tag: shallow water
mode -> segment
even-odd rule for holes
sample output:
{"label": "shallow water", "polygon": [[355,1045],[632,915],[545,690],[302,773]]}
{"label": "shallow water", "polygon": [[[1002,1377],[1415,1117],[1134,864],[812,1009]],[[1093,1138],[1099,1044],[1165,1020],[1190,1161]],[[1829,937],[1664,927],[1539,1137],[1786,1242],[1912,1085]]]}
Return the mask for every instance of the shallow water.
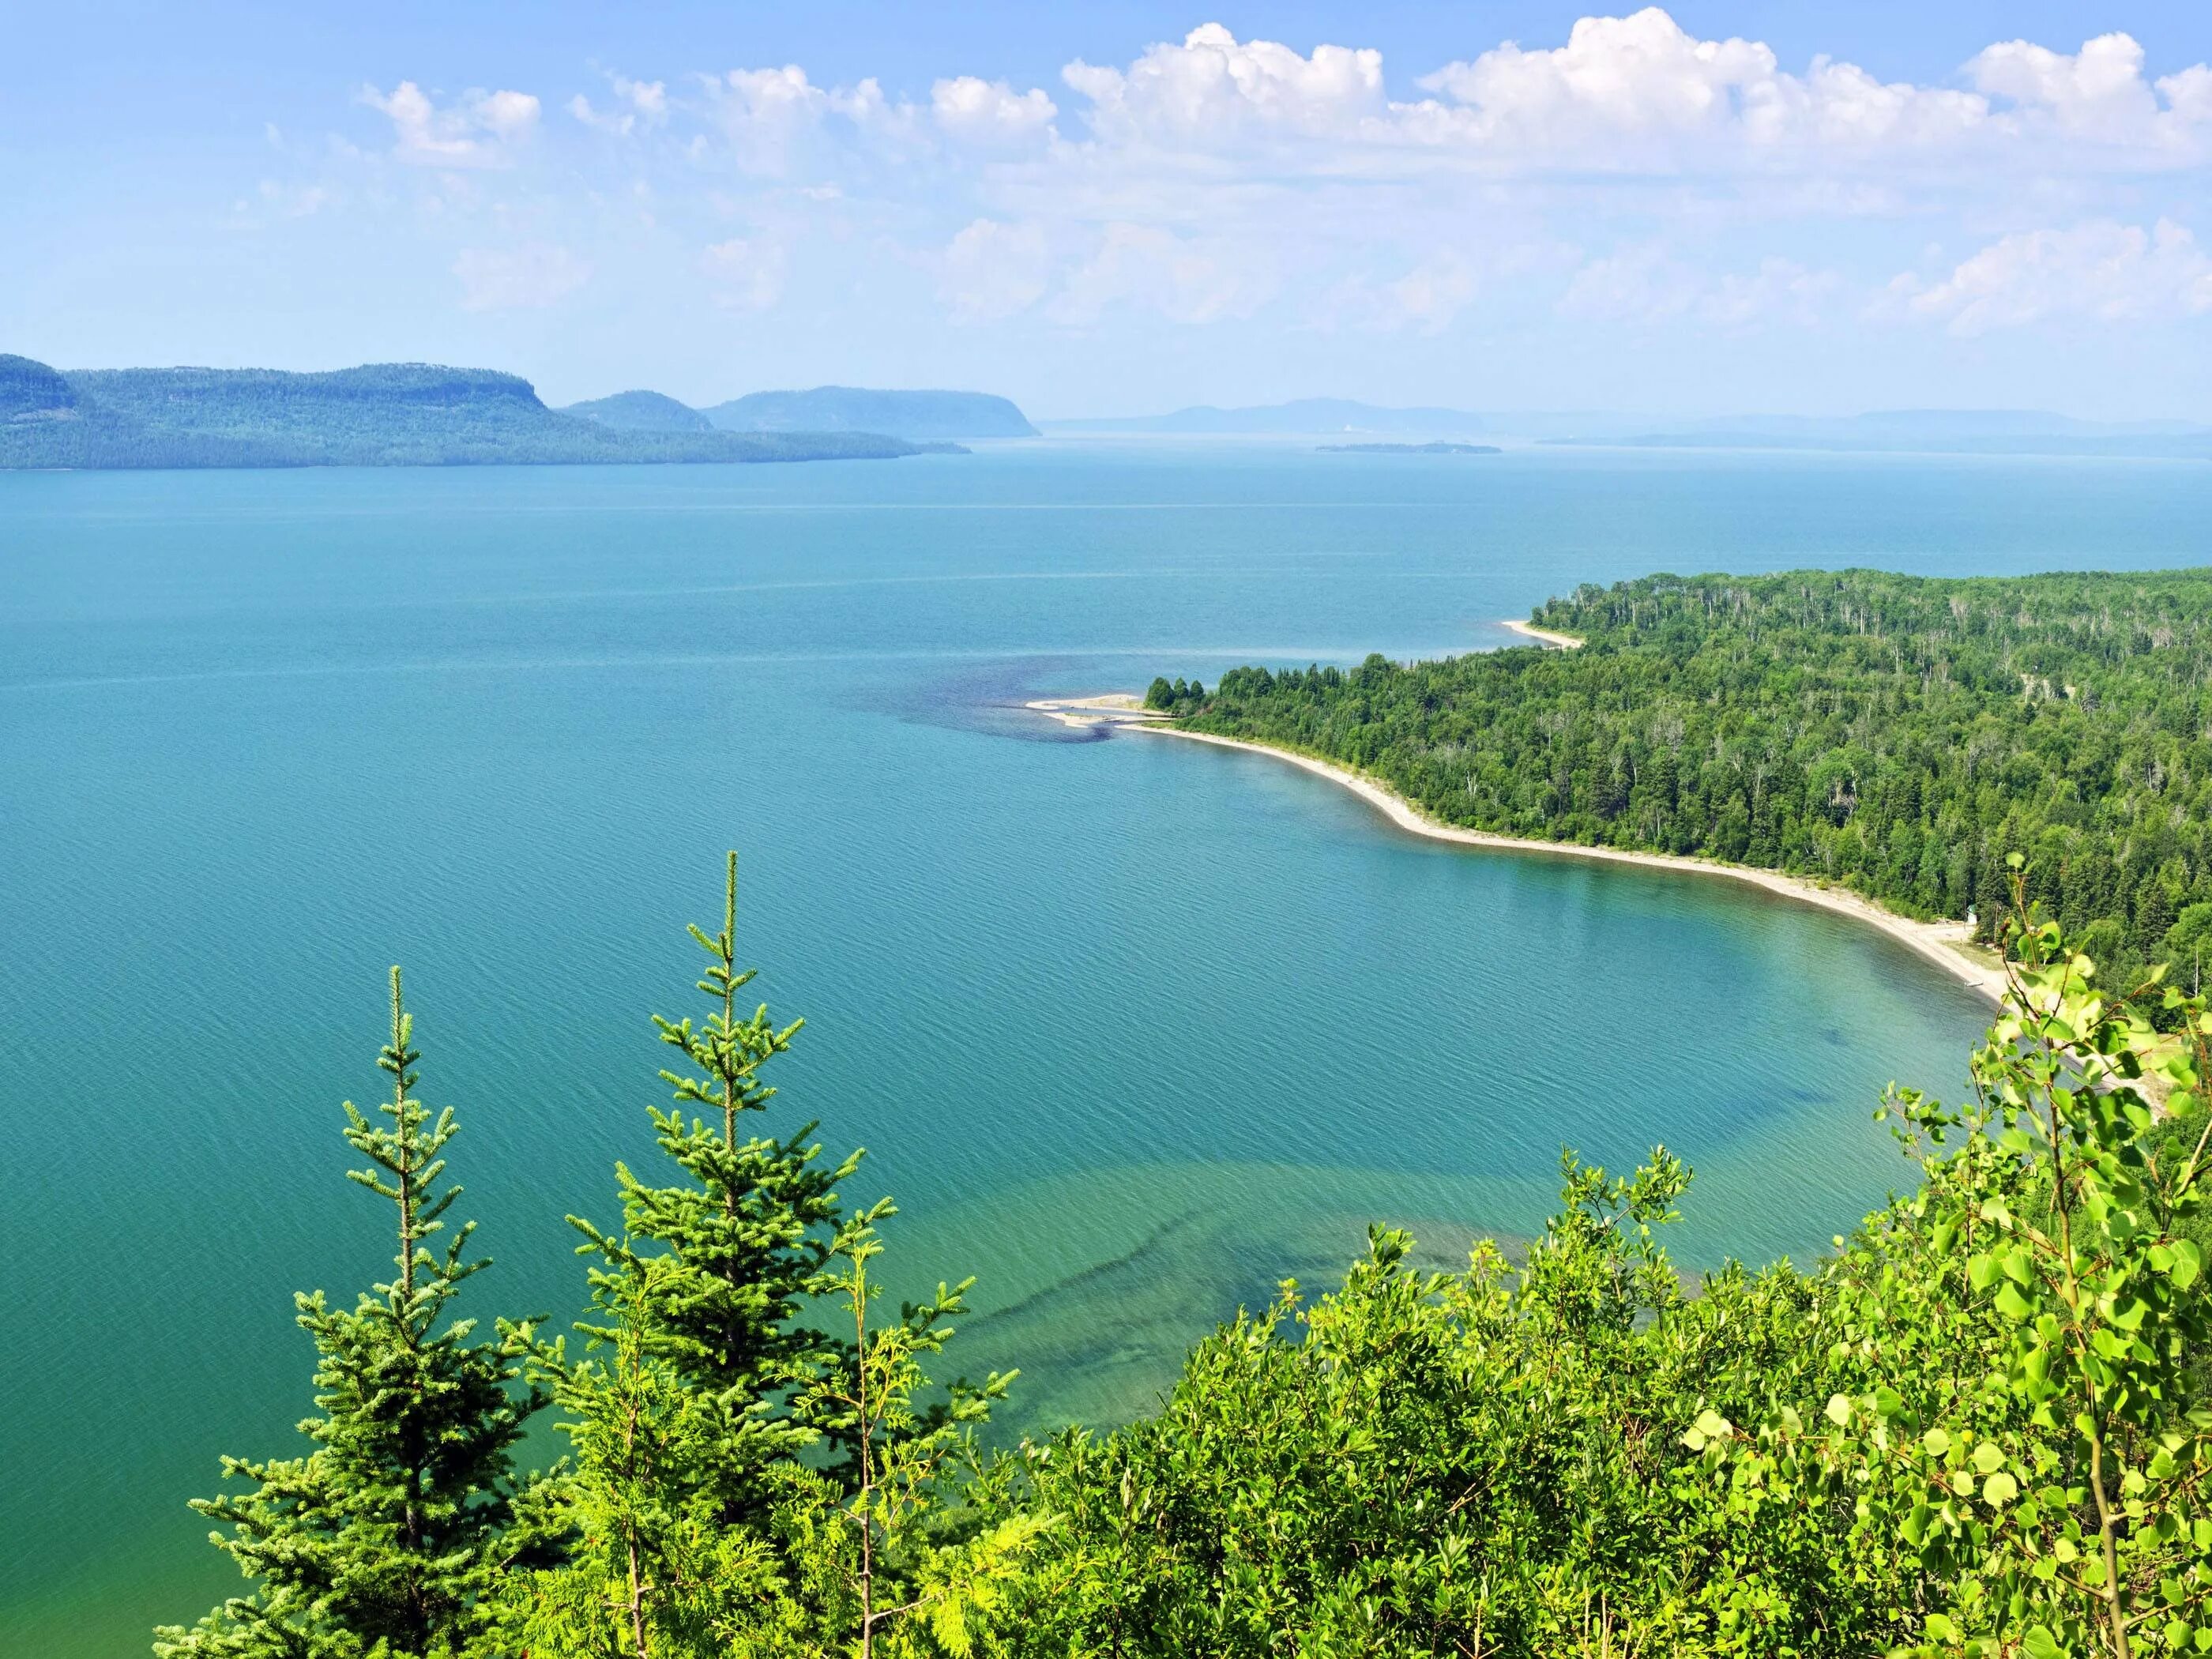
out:
{"label": "shallow water", "polygon": [[1951,574],[2203,562],[2212,468],[2173,465],[1542,452],[1485,458],[1322,456],[1283,446],[1042,443],[886,465],[0,477],[0,1096],[18,1307],[0,1332],[0,1458],[17,1546],[0,1565],[0,1651],[70,1658],[140,1652],[153,1621],[190,1618],[235,1583],[182,1501],[210,1489],[218,1452],[279,1453],[311,1401],[294,1289],[354,1290],[386,1265],[379,1206],[343,1181],[337,1102],[374,1096],[384,964],[407,964],[429,1098],[461,1109],[454,1164],[497,1268],[471,1284],[474,1310],[572,1313],[581,1290],[563,1213],[611,1217],[611,1161],[647,1159],[660,1054],[646,1014],[684,1012],[696,965],[681,924],[714,914],[722,848],[743,851],[742,939],[777,1011],[808,1017],[776,1111],[871,1153],[858,1193],[896,1192],[895,1260],[914,1280],[980,1276],[963,1364],[1023,1368],[1009,1430],[1143,1410],[1191,1340],[1287,1274],[1326,1287],[1376,1218],[1412,1224],[1436,1258],[1540,1224],[1564,1144],[1617,1165],[1662,1139],[1698,1170],[1676,1247],[1688,1261],[1818,1250],[1904,1174],[1871,1109],[1887,1079],[1954,1087],[1983,1009],[1905,949],[1838,917],[1727,882],[1445,847],[1400,834],[1345,791],[1263,757],[1130,736],[1094,742],[1022,711],[1022,700],[1228,667],[1483,648],[1549,592],[1652,570],[1860,564]]}

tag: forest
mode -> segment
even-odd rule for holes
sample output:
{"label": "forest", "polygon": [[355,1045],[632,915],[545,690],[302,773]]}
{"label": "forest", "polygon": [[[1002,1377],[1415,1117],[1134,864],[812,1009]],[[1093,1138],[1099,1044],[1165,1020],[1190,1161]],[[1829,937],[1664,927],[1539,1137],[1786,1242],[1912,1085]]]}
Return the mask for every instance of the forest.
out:
{"label": "forest", "polygon": [[[580,1318],[557,1332],[497,1316],[497,1280],[460,1209],[461,1114],[426,1103],[426,1060],[393,969],[380,1105],[337,1112],[359,1202],[386,1216],[391,1270],[351,1297],[302,1293],[295,1311],[318,1353],[300,1443],[226,1460],[219,1492],[197,1505],[248,1583],[197,1624],[157,1632],[161,1658],[715,1656],[1273,1656],[2175,1655],[2212,1651],[2212,1415],[2198,1405],[2212,1333],[2206,1213],[2205,1004],[2156,973],[2115,983],[2034,909],[2018,861],[2001,912],[2013,990],[1972,1063],[1976,1097],[1958,1106],[1892,1088],[1906,1190],[1811,1267],[1729,1265],[1692,1284],[1668,1256],[1665,1231],[1692,1192],[1691,1170],[1663,1146],[1625,1176],[1564,1158],[1559,1212],[1520,1250],[1478,1242],[1462,1271],[1416,1272],[1405,1235],[1377,1227],[1339,1288],[1311,1298],[1291,1283],[1200,1344],[1152,1417],[1006,1445],[988,1437],[990,1413],[1018,1377],[963,1378],[953,1359],[969,1280],[892,1310],[879,1290],[891,1203],[860,1200],[862,1155],[832,1153],[776,1099],[773,1066],[803,1036],[754,996],[737,949],[734,857],[717,927],[694,927],[698,1015],[654,1018],[668,1103],[650,1109],[661,1162],[614,1170],[607,1218],[577,1218]],[[519,1463],[530,1425],[551,1422],[568,1451],[545,1468]]]}
{"label": "forest", "polygon": [[1370,774],[1443,823],[1522,837],[1711,857],[1841,883],[1911,916],[1976,917],[1986,939],[2004,903],[2010,854],[2025,855],[2029,893],[2118,977],[2166,960],[2195,988],[2212,948],[2212,571],[1940,579],[1849,570],[1756,575],[1652,576],[1552,599],[1531,613],[1534,626],[1580,639],[1579,648],[1520,647],[1401,665],[1375,654],[1354,669],[1237,667],[1212,688],[1156,680],[1146,700],[1194,729],[1293,749]]}

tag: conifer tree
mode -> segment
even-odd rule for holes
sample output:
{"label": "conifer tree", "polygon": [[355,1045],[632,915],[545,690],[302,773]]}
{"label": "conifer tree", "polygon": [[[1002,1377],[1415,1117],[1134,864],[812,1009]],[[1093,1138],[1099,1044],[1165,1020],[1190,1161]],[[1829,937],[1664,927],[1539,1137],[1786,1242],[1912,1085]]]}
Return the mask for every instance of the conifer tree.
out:
{"label": "conifer tree", "polygon": [[397,967],[391,972],[391,1038],[377,1062],[393,1081],[376,1124],[348,1101],[345,1139],[369,1164],[349,1176],[396,1206],[396,1276],[361,1296],[351,1311],[331,1309],[322,1291],[296,1297],[300,1321],[317,1346],[317,1416],[300,1425],[316,1448],[305,1457],[261,1462],[225,1457],[224,1473],[252,1488],[191,1504],[232,1531],[210,1536],[258,1586],[185,1629],[165,1627],[154,1645],[163,1659],[344,1659],[356,1655],[458,1656],[470,1646],[514,1498],[509,1453],[544,1395],[516,1384],[530,1328],[501,1323],[496,1340],[473,1342],[474,1320],[443,1322],[460,1284],[490,1263],[464,1259],[475,1223],[464,1223],[433,1249],[460,1188],[445,1181],[445,1148],[459,1128],[451,1107],[433,1114],[413,1092],[418,1060]]}
{"label": "conifer tree", "polygon": [[750,1114],[763,1112],[775,1091],[760,1075],[766,1062],[787,1050],[804,1021],[778,1027],[763,1004],[741,1016],[737,995],[756,975],[735,967],[736,854],[728,854],[724,927],[713,935],[695,925],[688,930],[710,959],[698,988],[714,1006],[702,1024],[653,1017],[661,1040],[679,1051],[690,1068],[661,1073],[675,1094],[673,1109],[650,1108],[659,1146],[689,1179],[653,1187],[617,1164],[624,1227],[617,1236],[571,1216],[603,1264],[592,1272],[594,1300],[607,1322],[599,1334],[611,1341],[625,1319],[638,1322],[644,1352],[670,1363],[683,1382],[702,1397],[715,1418],[704,1467],[723,1521],[761,1517],[768,1500],[763,1473],[817,1437],[790,1408],[793,1394],[836,1354],[835,1339],[798,1321],[806,1303],[829,1288],[829,1249],[842,1212],[836,1187],[860,1166],[858,1151],[836,1166],[823,1164],[809,1121],[787,1138],[739,1133]]}
{"label": "conifer tree", "polygon": [[[636,1659],[776,1651],[775,1638],[805,1629],[772,1540],[757,1528],[722,1524],[710,1478],[720,1423],[711,1398],[688,1389],[670,1361],[648,1352],[644,1316],[658,1276],[678,1269],[671,1256],[644,1257],[640,1273],[622,1279],[623,1299],[600,1304],[611,1326],[590,1328],[586,1355],[570,1363],[558,1340],[539,1350],[537,1373],[550,1385],[573,1458],[535,1492],[528,1525],[562,1541],[560,1559],[506,1586],[501,1650],[550,1659]],[[799,1489],[819,1479],[793,1469]]]}

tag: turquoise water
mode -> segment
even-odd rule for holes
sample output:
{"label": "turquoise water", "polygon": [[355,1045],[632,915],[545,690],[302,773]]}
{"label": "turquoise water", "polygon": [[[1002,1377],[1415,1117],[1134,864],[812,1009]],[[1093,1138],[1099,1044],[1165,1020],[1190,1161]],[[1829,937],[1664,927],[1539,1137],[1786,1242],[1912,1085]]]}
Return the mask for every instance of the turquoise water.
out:
{"label": "turquoise water", "polygon": [[1326,1285],[1378,1216],[1411,1224],[1438,1257],[1541,1219],[1563,1143],[1615,1164],[1664,1139],[1698,1169],[1678,1249],[1691,1261],[1814,1250],[1878,1200],[1903,1168],[1869,1109],[1887,1079],[1953,1087],[1982,1009],[1902,949],[1832,916],[1727,883],[1443,847],[1401,835],[1341,790],[1268,759],[1133,736],[1093,742],[1021,711],[1024,698],[1275,662],[1481,649],[1549,592],[1652,570],[1856,563],[1949,573],[2204,562],[2212,469],[2183,465],[1539,452],[1484,459],[1324,456],[1285,447],[1036,445],[890,465],[0,477],[0,1095],[15,1305],[0,1331],[0,1477],[15,1546],[0,1563],[0,1652],[72,1657],[139,1653],[150,1623],[191,1616],[235,1583],[182,1502],[210,1488],[218,1452],[278,1453],[310,1401],[292,1291],[360,1286],[384,1266],[379,1206],[343,1181],[337,1102],[374,1096],[384,964],[407,964],[430,1098],[462,1111],[454,1162],[497,1267],[471,1285],[477,1311],[573,1311],[581,1289],[563,1212],[612,1215],[611,1162],[652,1156],[643,1105],[661,1097],[648,1012],[682,1012],[695,965],[680,924],[715,910],[721,848],[743,850],[742,938],[776,1009],[808,1017],[778,1109],[871,1154],[859,1191],[899,1195],[893,1250],[915,1279],[980,1275],[965,1362],[1024,1368],[1012,1427],[1141,1410],[1190,1340],[1287,1273]]}

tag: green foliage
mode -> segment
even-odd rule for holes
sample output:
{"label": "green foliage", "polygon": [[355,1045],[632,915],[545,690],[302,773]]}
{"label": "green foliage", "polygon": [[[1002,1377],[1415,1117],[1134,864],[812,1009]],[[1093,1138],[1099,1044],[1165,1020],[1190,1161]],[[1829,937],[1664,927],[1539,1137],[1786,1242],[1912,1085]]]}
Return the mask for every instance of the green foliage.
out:
{"label": "green foliage", "polygon": [[1157,681],[1146,701],[1205,731],[1274,744],[1370,772],[1441,821],[1507,835],[1713,857],[1839,881],[1912,915],[1979,915],[1986,931],[2010,896],[2005,856],[2018,851],[2032,860],[2028,894],[2077,939],[2098,923],[2112,926],[2087,945],[2112,979],[2132,981],[2144,963],[2198,947],[2209,922],[2168,943],[2190,907],[2212,902],[2212,575],[2194,572],[1936,580],[1856,570],[1757,576],[1656,576],[1549,601],[1533,614],[1538,625],[1584,640],[1579,649],[1518,648],[1401,666],[1374,655],[1354,670],[1236,668],[1212,692]]}
{"label": "green foliage", "polygon": [[[2167,1031],[2096,988],[2096,970],[2015,892],[2013,995],[1974,1063],[1978,1103],[1954,1112],[1905,1089],[1890,1097],[1923,1177],[1815,1271],[1723,1269],[1684,1296],[1655,1239],[1687,1177],[1664,1151],[1626,1183],[1567,1163],[1562,1208],[1516,1270],[1485,1243],[1463,1274],[1413,1274],[1402,1237],[1378,1232],[1342,1291],[1308,1307],[1294,1290],[1200,1346],[1162,1414],[1103,1439],[1078,1431],[1025,1452],[996,1491],[1054,1516],[1018,1603],[1035,1653],[1654,1655],[2194,1653],[2212,1650],[2212,1413],[2202,1405],[2212,1311],[2203,1267],[2206,1017],[2203,1000],[2149,983]],[[2156,1112],[2142,1084],[2154,1071],[2167,1087]]]}
{"label": "green foliage", "polygon": [[2069,950],[2054,923],[2016,925],[2017,988],[1975,1061],[1978,1103],[1951,1111],[1909,1090],[1892,1097],[1923,1163],[1922,1190],[1874,1221],[1862,1246],[1836,1264],[1832,1331],[1838,1382],[1811,1434],[1794,1422],[1741,1463],[1753,1477],[1775,1464],[1854,1494],[1860,1547],[1905,1553],[1922,1582],[1919,1650],[1948,1654],[2183,1653],[2212,1649],[2211,1412],[2202,1408],[2197,1364],[2212,1344],[2203,1247],[2189,1225],[2204,1212],[2206,1132],[2185,1147],[2161,1131],[2142,1085],[2147,1060],[2166,1076],[2169,1108],[2184,1120],[2199,1115],[2206,1023],[2203,1004],[2170,991],[2160,1000],[2180,1018],[2179,1036],[2166,1040],[2099,988],[2095,964]]}
{"label": "green foliage", "polygon": [[929,1386],[922,1360],[944,1350],[973,1279],[902,1308],[897,1322],[871,1322],[880,1288],[870,1277],[869,1264],[884,1248],[874,1224],[894,1212],[887,1200],[852,1218],[840,1231],[831,1253],[839,1264],[829,1285],[854,1333],[836,1365],[811,1386],[803,1401],[808,1417],[844,1455],[838,1474],[847,1498],[834,1515],[830,1546],[842,1579],[843,1622],[853,1626],[862,1653],[932,1650],[915,1643],[919,1629],[954,1655],[969,1653],[1002,1612],[1015,1570],[1045,1523],[1034,1514],[1017,1511],[981,1529],[945,1514],[940,1483],[970,1459],[972,1429],[988,1420],[991,1402],[1003,1396],[1013,1374],[992,1374],[980,1389],[956,1381],[945,1399],[922,1408],[916,1396]]}
{"label": "green foliage", "polygon": [[[621,1170],[624,1231],[585,1230],[592,1306],[577,1358],[515,1326],[486,1346],[446,1316],[468,1235],[432,1249],[454,1189],[440,1185],[453,1119],[422,1107],[395,975],[388,1127],[348,1110],[362,1182],[398,1207],[399,1274],[346,1316],[301,1298],[321,1356],[314,1452],[292,1462],[226,1464],[251,1490],[202,1504],[258,1589],[156,1644],[174,1659],[462,1654],[560,1659],[1066,1659],[1098,1654],[1231,1659],[1422,1655],[1481,1659],[1911,1654],[1993,1659],[2212,1653],[2212,1299],[2206,1005],[2155,969],[2120,991],[2030,899],[2031,874],[2014,859],[2006,909],[2012,993],[1973,1064],[1975,1101],[1956,1109],[1895,1086],[1887,1100],[1919,1179],[1813,1268],[1729,1265],[1691,1287],[1662,1243],[1691,1175],[1663,1146],[1624,1178],[1563,1156],[1559,1212],[1516,1254],[1484,1240],[1460,1273],[1416,1272],[1404,1234],[1377,1228],[1340,1289],[1310,1301],[1294,1283],[1198,1346],[1158,1413],[1105,1435],[1079,1428],[981,1460],[975,1439],[1009,1378],[939,1387],[928,1376],[964,1310],[965,1282],[884,1316],[875,1273],[888,1200],[848,1213],[809,1135],[739,1135],[775,1096],[762,1073],[799,1030],[738,1009],[733,861],[720,931],[705,933],[707,1019],[657,1022],[684,1061],[654,1127],[683,1179],[654,1188]],[[525,1415],[551,1395],[570,1456],[518,1492],[506,1462]]]}
{"label": "green foliage", "polygon": [[590,1328],[590,1352],[571,1364],[558,1344],[539,1350],[537,1373],[550,1391],[571,1446],[571,1460],[536,1491],[518,1529],[559,1546],[556,1561],[507,1585],[500,1632],[504,1645],[548,1659],[600,1659],[600,1656],[725,1652],[761,1635],[762,1609],[783,1609],[789,1584],[781,1559],[766,1531],[726,1523],[718,1496],[726,1421],[714,1396],[689,1388],[676,1365],[650,1350],[649,1320],[675,1263],[660,1256],[601,1295],[601,1311],[615,1322]]}
{"label": "green foliage", "polygon": [[691,1069],[661,1073],[675,1094],[675,1109],[650,1109],[660,1147],[684,1179],[653,1187],[617,1164],[624,1228],[612,1235],[571,1216],[600,1262],[589,1275],[595,1302],[608,1322],[592,1334],[604,1339],[631,1322],[645,1351],[666,1364],[712,1422],[713,1449],[703,1473],[724,1519],[760,1515],[763,1473],[815,1442],[820,1431],[793,1409],[791,1399],[838,1356],[836,1339],[798,1317],[808,1302],[835,1289],[827,1268],[842,1211],[836,1188],[859,1169],[860,1153],[826,1165],[809,1122],[786,1138],[738,1133],[749,1115],[764,1113],[775,1091],[761,1076],[766,1063],[787,1050],[804,1022],[778,1027],[762,1004],[749,1017],[740,1012],[736,997],[756,975],[735,967],[736,856],[728,858],[724,927],[716,933],[690,928],[710,963],[697,986],[714,1006],[703,1024],[654,1018],[662,1042],[678,1049]]}
{"label": "green foliage", "polygon": [[585,1236],[594,1317],[580,1327],[585,1352],[571,1361],[562,1341],[536,1350],[536,1373],[559,1404],[574,1457],[533,1495],[516,1534],[561,1559],[509,1582],[500,1613],[501,1644],[557,1659],[684,1655],[974,1654],[995,1627],[1010,1573],[1039,1524],[1024,1514],[984,1522],[958,1503],[958,1479],[974,1469],[971,1435],[1012,1378],[955,1383],[927,1405],[924,1360],[943,1350],[970,1280],[881,1322],[868,1265],[883,1249],[876,1224],[894,1212],[887,1200],[848,1215],[836,1189],[858,1170],[861,1154],[825,1165],[809,1123],[784,1137],[740,1133],[776,1096],[763,1073],[802,1029],[738,1002],[755,973],[735,966],[736,859],[730,855],[721,929],[689,931],[709,960],[697,987],[711,1004],[705,1020],[654,1018],[660,1040],[683,1055],[684,1068],[663,1072],[676,1107],[651,1112],[659,1145],[684,1178],[655,1187],[617,1166],[625,1224],[617,1235],[570,1217]]}
{"label": "green foliage", "polygon": [[377,1063],[394,1081],[379,1126],[347,1102],[347,1142],[369,1163],[349,1177],[395,1205],[398,1244],[395,1279],[362,1296],[352,1311],[331,1310],[321,1292],[298,1297],[299,1321],[315,1340],[318,1416],[300,1425],[316,1448],[303,1458],[264,1462],[225,1458],[224,1475],[250,1488],[192,1504],[232,1532],[210,1535],[258,1588],[210,1614],[192,1630],[163,1629],[155,1648],[166,1659],[451,1655],[467,1650],[506,1557],[505,1528],[514,1498],[509,1454],[543,1395],[514,1387],[530,1328],[501,1324],[497,1341],[472,1343],[473,1320],[443,1322],[459,1285],[489,1263],[465,1258],[473,1222],[458,1227],[441,1251],[431,1247],[460,1188],[444,1182],[444,1149],[458,1129],[452,1108],[435,1115],[413,1094],[418,1059],[396,968],[392,972],[392,1035]]}

